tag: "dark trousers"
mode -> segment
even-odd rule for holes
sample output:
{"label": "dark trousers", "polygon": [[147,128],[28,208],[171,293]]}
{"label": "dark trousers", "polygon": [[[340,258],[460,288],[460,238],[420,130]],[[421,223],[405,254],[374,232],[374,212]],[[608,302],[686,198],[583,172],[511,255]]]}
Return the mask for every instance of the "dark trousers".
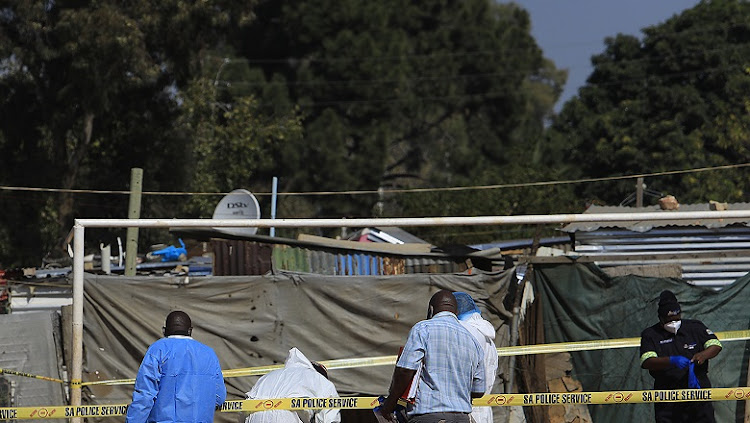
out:
{"label": "dark trousers", "polygon": [[408,423],[470,423],[469,413],[425,413],[427,414],[422,414],[410,416]]}
{"label": "dark trousers", "polygon": [[678,402],[674,403],[654,403],[656,423],[716,423],[714,416],[714,411],[711,402]]}

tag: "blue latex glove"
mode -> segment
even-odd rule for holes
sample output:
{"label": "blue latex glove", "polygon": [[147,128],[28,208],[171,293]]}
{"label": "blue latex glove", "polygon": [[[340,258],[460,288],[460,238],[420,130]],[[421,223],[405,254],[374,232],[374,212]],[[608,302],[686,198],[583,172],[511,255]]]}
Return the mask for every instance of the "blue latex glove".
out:
{"label": "blue latex glove", "polygon": [[[396,422],[401,423],[407,423],[406,408],[402,404],[398,403],[397,404],[392,415],[396,417]],[[379,405],[373,409],[375,413],[379,413],[382,406],[386,398],[383,394],[378,399]]]}
{"label": "blue latex glove", "polygon": [[[378,399],[379,405],[374,408],[373,410],[376,415],[376,417],[379,422],[384,421],[385,421],[385,417],[380,416],[380,411],[383,404],[385,400],[385,396],[381,395]],[[388,420],[393,422],[394,413],[392,413],[391,416],[392,418]]]}
{"label": "blue latex glove", "polygon": [[670,362],[673,366],[678,368],[680,369],[684,369],[688,367],[691,363],[689,358],[682,356],[670,356]]}
{"label": "blue latex glove", "polygon": [[697,377],[696,376],[694,372],[694,368],[695,364],[691,361],[689,365],[688,378],[688,387],[691,389],[701,389],[701,387]]}

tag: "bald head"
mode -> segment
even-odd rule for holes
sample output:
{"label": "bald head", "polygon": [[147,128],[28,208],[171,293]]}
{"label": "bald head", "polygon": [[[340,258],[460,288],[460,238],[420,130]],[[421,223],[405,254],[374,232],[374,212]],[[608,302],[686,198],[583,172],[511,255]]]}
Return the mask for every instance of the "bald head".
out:
{"label": "bald head", "polygon": [[311,364],[312,364],[314,369],[323,376],[327,379],[328,379],[328,377],[327,368],[322,364],[318,362],[312,360]]}
{"label": "bald head", "polygon": [[[440,290],[431,297],[429,305],[433,315],[443,311],[448,311],[454,314],[458,313],[457,312],[457,302],[451,290]],[[431,317],[430,313],[428,313],[428,317]]]}
{"label": "bald head", "polygon": [[187,313],[180,311],[172,311],[167,317],[164,330],[165,336],[180,335],[188,336],[191,334],[192,328],[191,320]]}

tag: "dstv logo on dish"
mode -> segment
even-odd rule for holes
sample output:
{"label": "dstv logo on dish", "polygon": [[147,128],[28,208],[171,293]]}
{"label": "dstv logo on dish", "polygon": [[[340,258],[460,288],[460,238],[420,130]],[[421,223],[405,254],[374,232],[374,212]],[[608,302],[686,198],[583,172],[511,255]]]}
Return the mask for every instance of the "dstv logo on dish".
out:
{"label": "dstv logo on dish", "polygon": [[[260,208],[257,200],[253,194],[244,189],[236,189],[224,196],[216,206],[213,215],[213,219],[221,220],[224,219],[260,219]],[[213,228],[220,232],[240,236],[256,235],[258,227],[227,227],[225,228]]]}
{"label": "dstv logo on dish", "polygon": [[249,207],[249,203],[237,202],[229,202],[231,203],[226,203],[226,205],[227,209],[242,208],[247,208]]}

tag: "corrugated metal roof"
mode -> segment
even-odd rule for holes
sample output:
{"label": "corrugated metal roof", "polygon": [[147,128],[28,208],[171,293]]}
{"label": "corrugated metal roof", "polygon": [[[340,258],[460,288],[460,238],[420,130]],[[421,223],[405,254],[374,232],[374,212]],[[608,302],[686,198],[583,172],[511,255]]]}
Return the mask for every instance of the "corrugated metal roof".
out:
{"label": "corrugated metal roof", "polygon": [[72,304],[72,286],[63,284],[48,284],[40,283],[36,284],[22,283],[11,283],[10,302],[11,313],[15,314],[24,312],[47,311],[60,311],[61,307]]}
{"label": "corrugated metal roof", "polygon": [[309,235],[300,235],[299,239],[294,239],[262,235],[242,236],[233,236],[217,232],[210,228],[172,228],[169,232],[183,237],[197,239],[215,239],[238,240],[276,245],[286,245],[314,249],[336,248],[342,250],[354,249],[374,253],[386,253],[401,256],[409,256],[415,253],[415,248],[419,250],[420,255],[446,256],[441,253],[429,253],[430,244],[417,243],[397,244],[374,242],[360,242],[348,241]]}
{"label": "corrugated metal roof", "polygon": [[584,256],[597,256],[596,264],[603,268],[623,265],[623,258],[627,258],[627,265],[644,265],[676,264],[682,267],[682,279],[696,285],[719,289],[750,272],[750,227],[742,225],[719,228],[693,227],[675,227],[661,228],[646,232],[636,232],[626,229],[607,229],[576,233],[575,255]]}
{"label": "corrugated metal roof", "polygon": [[[636,232],[646,232],[655,228],[666,227],[686,227],[695,226],[709,228],[721,228],[732,225],[748,225],[750,220],[746,219],[703,219],[694,221],[678,220],[642,221],[600,222],[582,222],[569,224],[560,230],[571,233],[580,232],[588,232],[606,228],[621,228]],[[711,211],[711,204],[705,203],[703,204],[681,204],[678,210],[663,210],[657,205],[645,207],[603,206],[592,205],[583,213],[587,214],[606,213],[627,213],[650,212],[676,213],[696,211]],[[727,210],[750,210],[750,203],[732,203],[727,205]]]}
{"label": "corrugated metal roof", "polygon": [[[434,249],[430,244],[418,243],[410,243],[394,244],[383,242],[379,242],[343,240],[305,234],[300,234],[297,241],[309,243],[303,247],[316,248],[333,248],[345,251],[360,251],[374,254],[376,253],[409,256],[414,255],[427,255],[432,254]],[[439,250],[434,252],[440,254]]]}
{"label": "corrugated metal roof", "polygon": [[375,231],[371,231],[370,228],[361,229],[353,233],[346,238],[349,240],[355,240],[360,238],[364,232],[369,232],[367,235],[370,240],[374,242],[389,242],[389,241],[378,236],[378,232],[382,232],[404,243],[414,243],[429,244],[428,242],[398,227],[374,227]]}
{"label": "corrugated metal roof", "polygon": [[[506,250],[526,248],[531,248],[534,242],[534,238],[529,238],[525,239],[521,239],[501,241],[479,244],[470,245],[470,247],[482,250],[487,250],[492,248],[496,248],[500,250]],[[557,247],[570,244],[571,240],[568,235],[560,237],[547,237],[539,239],[538,246],[553,246]]]}

